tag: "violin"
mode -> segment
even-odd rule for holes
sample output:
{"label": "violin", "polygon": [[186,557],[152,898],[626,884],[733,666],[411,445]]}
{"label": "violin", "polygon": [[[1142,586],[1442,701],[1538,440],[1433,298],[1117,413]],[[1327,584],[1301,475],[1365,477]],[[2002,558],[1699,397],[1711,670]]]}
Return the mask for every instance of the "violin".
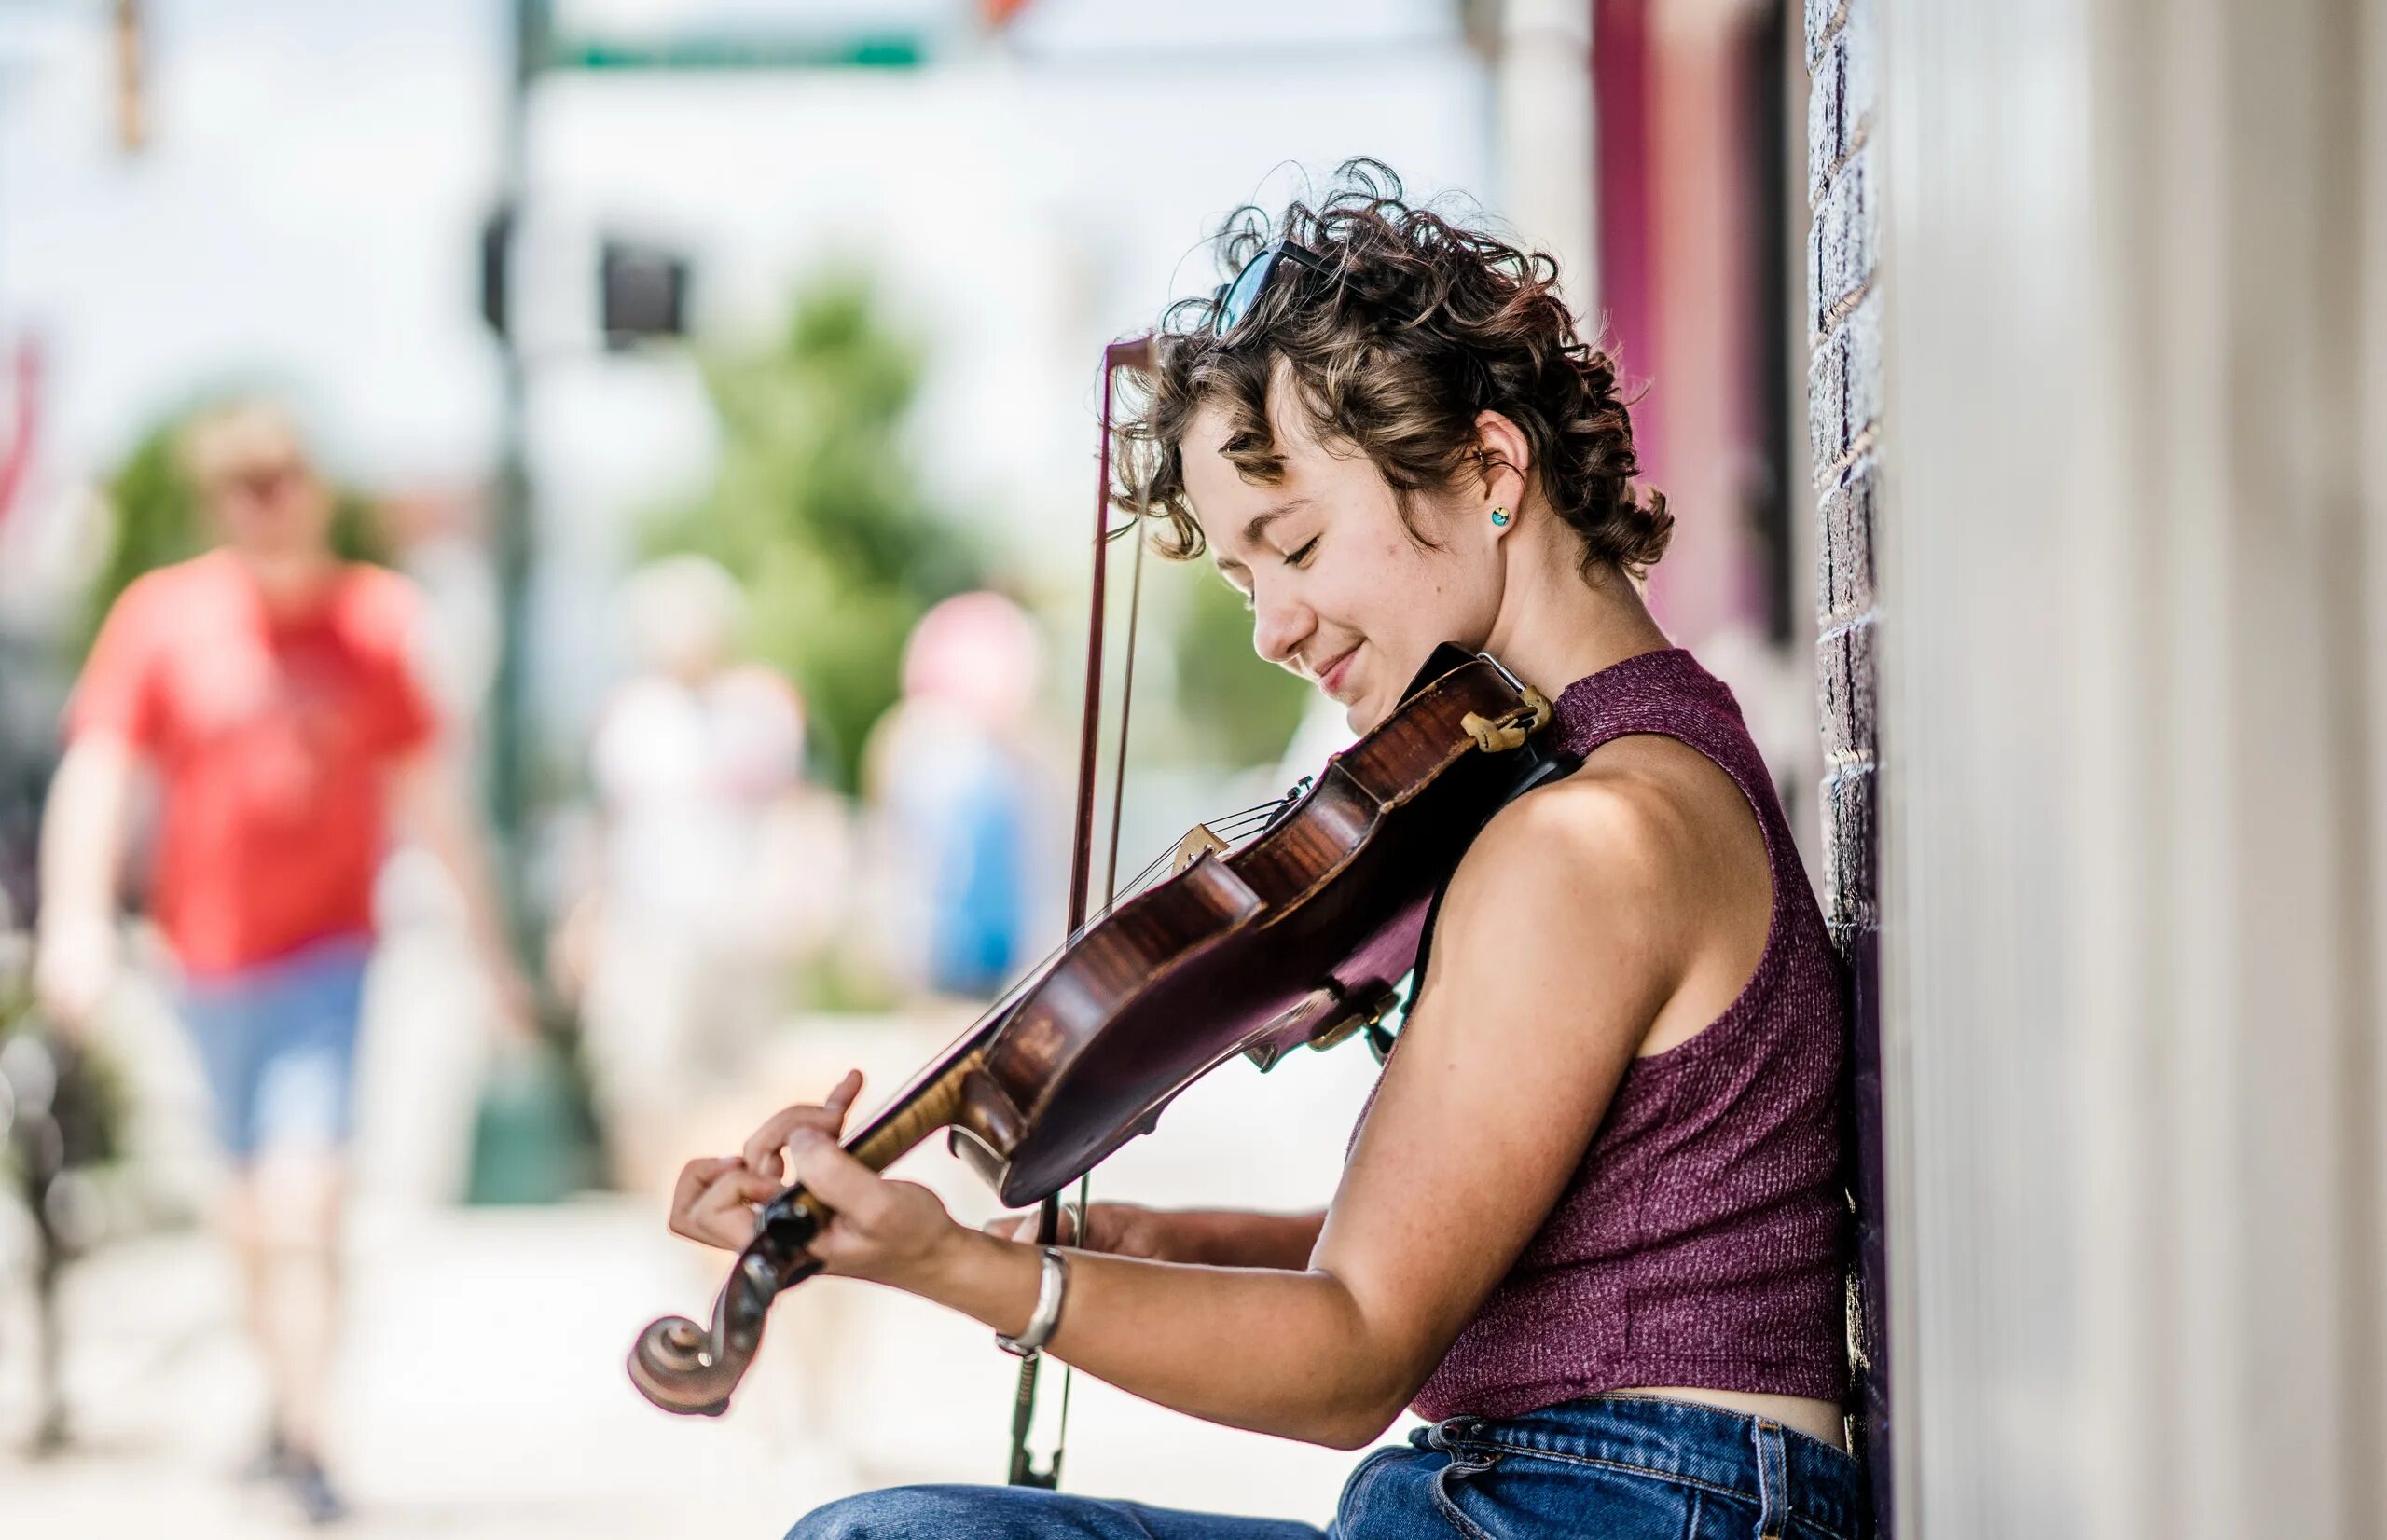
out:
{"label": "violin", "polygon": [[[1044,1238],[1051,1239],[1056,1194],[1131,1138],[1152,1131],[1169,1102],[1194,1081],[1241,1053],[1266,1069],[1297,1046],[1328,1047],[1378,1023],[1418,960],[1434,899],[1475,834],[1506,800],[1572,765],[1532,740],[1552,718],[1551,703],[1491,658],[1447,643],[1434,652],[1388,718],[1282,799],[1194,831],[1128,884],[1131,893],[1088,919],[1107,545],[1121,531],[1110,526],[1112,381],[1117,369],[1149,366],[1151,338],[1112,343],[1104,355],[1088,659],[1066,943],[842,1142],[847,1153],[880,1171],[939,1130],[1011,1207],[1042,1203]],[[719,1415],[754,1357],[772,1299],[821,1270],[805,1248],[831,1215],[799,1182],[766,1202],[705,1326],[677,1315],[652,1322],[629,1352],[628,1377],[652,1403],[674,1413]],[[1028,1468],[1024,1439],[1037,1361],[1025,1360],[1014,1436],[1014,1481],[1052,1482]]]}
{"label": "violin", "polygon": [[[1545,761],[1515,752],[1551,719],[1551,703],[1489,658],[1445,644],[1389,717],[1274,808],[1258,832],[1234,846],[1206,824],[1165,858],[1169,873],[1083,928],[1053,960],[999,1002],[843,1143],[849,1154],[881,1170],[940,1129],[1009,1207],[1040,1203],[1135,1136],[1152,1132],[1170,1100],[1203,1075],[1241,1053],[1266,1070],[1294,1047],[1330,1047],[1381,1018],[1416,960],[1429,901],[1483,824]],[[820,1270],[804,1247],[830,1215],[799,1183],[766,1203],[705,1328],[676,1315],[652,1323],[638,1339],[628,1364],[633,1382],[655,1405],[679,1413],[719,1414],[754,1354],[772,1298]]]}

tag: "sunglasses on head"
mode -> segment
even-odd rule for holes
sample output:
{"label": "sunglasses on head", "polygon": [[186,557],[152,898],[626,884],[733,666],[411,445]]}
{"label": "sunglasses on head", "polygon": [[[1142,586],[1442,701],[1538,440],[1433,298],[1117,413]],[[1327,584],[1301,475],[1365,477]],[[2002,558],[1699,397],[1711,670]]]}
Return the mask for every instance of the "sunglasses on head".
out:
{"label": "sunglasses on head", "polygon": [[1210,328],[1214,337],[1224,339],[1235,330],[1266,289],[1281,262],[1313,272],[1324,272],[1326,264],[1316,254],[1290,242],[1279,241],[1263,248],[1247,262],[1232,282],[1219,285],[1213,296],[1214,307]]}

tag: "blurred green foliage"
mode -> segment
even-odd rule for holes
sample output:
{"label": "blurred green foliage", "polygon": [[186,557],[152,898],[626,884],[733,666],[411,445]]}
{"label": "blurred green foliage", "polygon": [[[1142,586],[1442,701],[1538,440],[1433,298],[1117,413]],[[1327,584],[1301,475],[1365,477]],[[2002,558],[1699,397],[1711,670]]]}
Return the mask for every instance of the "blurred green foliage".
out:
{"label": "blurred green foliage", "polygon": [[886,323],[864,277],[837,271],[806,285],[777,341],[758,351],[700,352],[699,363],[724,437],[718,479],[702,500],[660,517],[647,531],[646,556],[696,551],[720,562],[744,585],[752,607],[747,640],[756,656],[784,670],[803,690],[814,733],[825,741],[822,765],[846,788],[854,784],[866,733],[900,693],[901,653],[914,623],[936,600],[977,584],[984,564],[972,542],[931,509],[918,486],[903,429],[920,375],[921,351]]}
{"label": "blurred green foliage", "polygon": [[1310,688],[1294,676],[1258,656],[1252,646],[1252,617],[1241,596],[1206,569],[1195,572],[1176,626],[1178,707],[1195,737],[1219,763],[1237,767],[1273,763],[1284,754],[1306,705]]}
{"label": "blurred green foliage", "polygon": [[[200,401],[168,416],[145,433],[107,483],[105,502],[110,523],[107,550],[86,596],[83,622],[76,639],[77,659],[86,653],[108,610],[127,586],[145,572],[201,553],[215,542],[198,491],[180,463],[178,445],[186,423],[214,402]],[[389,554],[373,519],[370,502],[362,493],[335,485],[331,537],[336,550],[345,558],[385,564]]]}

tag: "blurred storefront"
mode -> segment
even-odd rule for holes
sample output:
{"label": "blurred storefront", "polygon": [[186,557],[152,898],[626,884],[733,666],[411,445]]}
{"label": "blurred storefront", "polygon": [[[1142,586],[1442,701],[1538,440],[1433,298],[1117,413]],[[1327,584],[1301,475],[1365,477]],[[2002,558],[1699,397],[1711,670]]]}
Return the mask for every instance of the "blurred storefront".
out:
{"label": "blurred storefront", "polygon": [[1630,390],[1643,480],[1665,492],[1679,522],[1666,559],[1650,573],[1649,602],[1661,624],[1734,688],[1813,863],[1819,755],[1814,727],[1814,576],[1804,500],[1803,332],[1795,310],[1802,254],[1804,74],[1788,7],[1774,0],[1520,0],[1498,8],[1499,160],[1504,209],[1525,234],[1558,255],[1588,333],[1614,351]]}
{"label": "blurred storefront", "polygon": [[1635,412],[1645,470],[1684,517],[1650,597],[1661,621],[1732,681],[1801,819],[1809,855],[1881,1043],[1863,1090],[1877,1175],[1873,1294],[1897,1432],[1890,1533],[1941,1535],[2376,1535],[2387,1413],[2381,956],[2387,954],[2387,12],[2358,0],[2185,7],[2111,0],[2000,6],[1599,0],[1504,7],[1507,25],[1587,68],[1595,199],[1587,216],[1531,185],[1571,174],[1572,147],[1543,153],[1569,102],[1544,53],[1504,110],[1502,163],[1529,234],[1596,253],[1598,324],[1648,392]]}
{"label": "blurred storefront", "polygon": [[1845,116],[1818,125],[1816,421],[1852,543],[1848,592],[1879,623],[1837,728],[1870,749],[1878,651],[1879,887],[1865,850],[1854,896],[1879,921],[1898,1533],[1945,1540],[2017,1536],[2366,1537],[2382,1533],[2387,1079],[2380,958],[2387,952],[2387,8],[2361,0],[2176,6],[2135,0],[1809,2],[1816,85]]}

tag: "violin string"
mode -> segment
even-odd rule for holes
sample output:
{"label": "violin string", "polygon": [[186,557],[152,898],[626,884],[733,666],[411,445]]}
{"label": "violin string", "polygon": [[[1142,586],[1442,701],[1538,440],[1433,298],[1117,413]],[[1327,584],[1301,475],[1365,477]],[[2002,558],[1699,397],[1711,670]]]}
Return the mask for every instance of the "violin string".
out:
{"label": "violin string", "polygon": [[[1042,957],[1033,962],[990,1005],[984,1020],[992,1020],[1016,1004],[1069,948],[1121,905],[1147,889],[1167,868],[1177,854],[1176,846],[1162,852],[1128,878],[1125,890],[1109,896],[1102,907]],[[1245,834],[1261,832],[1301,793],[1297,791],[1213,819],[1205,826],[1232,845]]]}
{"label": "violin string", "polygon": [[1132,702],[1132,688],[1139,633],[1141,580],[1143,575],[1145,541],[1139,528],[1135,539],[1125,652],[1124,660],[1118,744],[1115,755],[1111,824],[1107,863],[1104,901],[1106,909],[1116,903],[1118,856],[1124,804],[1124,784],[1127,763]]}
{"label": "violin string", "polygon": [[[1103,907],[1069,939],[1069,943],[1081,938],[1098,919],[1115,911],[1118,905],[1144,889],[1175,859],[1179,847],[1171,846],[1129,876],[1123,893],[1113,885]],[[1279,798],[1223,816],[1204,825],[1229,842],[1266,826],[1290,799]]]}

